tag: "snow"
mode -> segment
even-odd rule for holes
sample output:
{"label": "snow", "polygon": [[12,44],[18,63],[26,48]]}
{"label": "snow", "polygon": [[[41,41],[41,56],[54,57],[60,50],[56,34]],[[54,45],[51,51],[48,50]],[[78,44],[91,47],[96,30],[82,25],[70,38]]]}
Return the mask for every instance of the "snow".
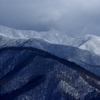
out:
{"label": "snow", "polygon": [[74,41],[71,45],[79,48],[85,50],[87,50],[94,53],[98,55],[100,55],[100,37],[98,36],[91,35],[87,35],[83,37],[81,37],[79,38],[74,40]]}
{"label": "snow", "polygon": [[10,38],[19,39],[24,39],[37,38],[42,39],[50,43],[56,44],[67,45],[76,47],[80,49],[87,50],[91,52],[97,54],[95,55],[100,55],[100,38],[99,36],[89,35],[89,34],[79,38],[73,38],[69,36],[62,32],[56,31],[58,30],[53,30],[41,32],[39,32],[31,30],[18,30],[11,28],[10,28],[3,26],[0,25],[0,35],[2,35]]}
{"label": "snow", "polygon": [[19,40],[19,38],[23,39],[24,37],[24,39],[35,38],[40,38],[50,42],[50,43],[59,44],[69,45],[72,40],[73,40],[73,38],[63,33],[56,30],[52,30],[43,32],[38,32],[31,30],[18,30],[11,28],[6,27],[4,26],[0,26],[0,33],[4,34],[4,35],[9,37],[12,38],[18,38]]}
{"label": "snow", "polygon": [[[79,65],[83,65],[83,63],[85,63],[89,65],[96,66],[100,66],[100,48],[100,38],[99,36],[87,35],[83,37],[77,38],[74,39],[68,36],[63,33],[59,32],[55,30],[53,30],[45,32],[41,32],[39,33],[35,31],[21,30],[16,30],[11,28],[3,27],[5,26],[0,26],[0,44],[0,48],[5,47],[14,46],[33,47],[41,49],[49,52],[53,54],[58,56],[59,57],[66,59],[68,59],[76,63],[78,62]],[[85,66],[84,64],[83,68]],[[91,69],[91,67],[88,68]],[[93,72],[93,69],[92,70]]]}
{"label": "snow", "polygon": [[66,59],[76,63],[81,66],[88,70],[97,74],[100,75],[100,69],[99,71],[100,67],[99,67],[100,65],[100,56],[96,55],[95,54],[85,50],[80,49],[76,47],[63,45],[48,43],[50,42],[45,41],[42,39],[37,38],[25,39],[19,39],[9,38],[2,35],[0,35],[0,48],[7,47],[31,47],[36,48],[49,52],[54,55],[58,56],[58,57]]}
{"label": "snow", "polygon": [[[29,91],[27,91],[21,95],[19,95],[19,99],[16,100],[22,100],[24,97],[29,99],[30,100],[38,100],[34,97],[37,95],[38,99],[45,100],[51,99],[52,100],[52,96],[53,96],[57,95],[60,99],[59,94],[59,92],[61,92],[62,98],[64,97],[62,93],[68,94],[76,99],[84,99],[88,93],[90,97],[94,96],[93,95],[93,92],[95,88],[91,86],[81,77],[80,73],[71,68],[68,67],[68,65],[65,65],[59,62],[58,60],[51,58],[40,56],[44,54],[40,53],[42,52],[34,51],[34,57],[32,56],[33,52],[30,50],[14,50],[12,49],[10,50],[6,48],[6,50],[2,50],[1,48],[5,47],[9,47],[10,48],[14,46],[15,47],[31,47],[40,49],[48,52],[61,58],[63,58],[72,62],[74,62],[84,68],[96,74],[100,75],[100,59],[99,52],[100,46],[99,48],[100,37],[89,35],[84,36],[86,37],[82,37],[75,39],[74,39],[68,36],[63,33],[53,30],[46,32],[27,31],[23,30],[17,30],[1,26],[0,29],[0,51],[1,49],[0,58],[0,78],[12,70],[16,67],[24,66],[20,70],[10,77],[11,81],[8,76],[9,81],[6,82],[1,86],[0,91],[1,94],[9,93],[17,89],[23,88],[23,85],[27,84],[30,80],[36,78],[36,76],[43,75],[45,74],[46,80],[38,86],[34,88],[33,88]],[[24,65],[23,61],[27,63]],[[89,93],[92,93],[91,96]]]}

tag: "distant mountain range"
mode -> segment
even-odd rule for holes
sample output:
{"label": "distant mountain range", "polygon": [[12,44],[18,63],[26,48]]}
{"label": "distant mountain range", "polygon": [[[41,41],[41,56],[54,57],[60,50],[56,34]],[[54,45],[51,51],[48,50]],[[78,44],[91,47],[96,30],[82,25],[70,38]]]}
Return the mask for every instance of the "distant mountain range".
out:
{"label": "distant mountain range", "polygon": [[78,38],[73,41],[72,46],[74,46],[84,50],[87,50],[94,53],[98,55],[100,55],[100,37],[98,36],[90,35],[86,35],[86,36]]}
{"label": "distant mountain range", "polygon": [[18,30],[11,28],[6,27],[4,26],[0,26],[0,33],[8,37],[14,38],[18,38],[19,40],[19,38],[23,39],[36,38],[40,38],[45,40],[51,43],[62,44],[70,44],[68,43],[74,39],[65,34],[61,32],[54,30],[49,31],[45,32],[38,32],[31,30]]}
{"label": "distant mountain range", "polygon": [[80,37],[76,38],[73,38],[62,32],[56,31],[58,30],[54,30],[43,32],[39,32],[31,30],[18,30],[11,28],[10,28],[3,26],[0,25],[0,31],[1,35],[4,35],[8,37],[13,38],[20,39],[18,38],[23,39],[38,38],[43,39],[48,42],[56,44],[68,45],[77,47],[78,48],[85,50],[87,50],[94,53],[98,55],[100,55],[100,38],[99,36],[89,35],[84,36],[79,38]]}
{"label": "distant mountain range", "polygon": [[100,45],[100,38],[99,36],[87,35],[83,37],[77,38],[72,38],[63,33],[59,32],[60,31],[53,30],[45,32],[38,32],[30,30],[31,31],[23,30],[18,30],[11,28],[6,27],[4,26],[0,26],[0,100],[99,100],[100,98],[100,51],[99,53]]}

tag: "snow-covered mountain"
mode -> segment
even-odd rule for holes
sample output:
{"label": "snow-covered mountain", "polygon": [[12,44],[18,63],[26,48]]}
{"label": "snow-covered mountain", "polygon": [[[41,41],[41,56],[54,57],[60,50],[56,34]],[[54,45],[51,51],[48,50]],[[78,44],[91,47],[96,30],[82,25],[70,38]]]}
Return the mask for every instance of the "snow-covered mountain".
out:
{"label": "snow-covered mountain", "polygon": [[[83,50],[80,46],[91,40],[92,41],[93,41],[92,37],[95,38],[94,36],[86,36],[88,39],[83,38],[79,39],[74,39],[69,37],[63,33],[59,33],[58,31],[41,32],[40,33],[33,31],[27,31],[17,30],[1,26],[0,31],[0,85],[0,100],[88,100],[99,100],[100,98],[100,56],[96,54],[93,51],[86,49]],[[87,45],[91,47],[93,46],[91,45]]]}
{"label": "snow-covered mountain", "polygon": [[[96,36],[92,36],[92,35],[87,35],[85,37],[82,37],[77,39],[73,39],[71,38],[71,40],[69,38],[67,38],[68,36],[66,37],[65,36],[61,38],[63,41],[62,43],[61,42],[59,42],[59,39],[61,37],[57,38],[56,34],[55,37],[53,37],[55,33],[58,31],[54,31],[55,33],[53,33],[51,32],[51,34],[49,33],[51,35],[51,37],[50,36],[48,36],[48,33],[47,34],[42,32],[42,34],[41,37],[38,37],[39,33],[36,33],[36,34],[34,33],[35,31],[29,31],[32,32],[32,34],[30,33],[29,34],[31,34],[30,36],[27,35],[28,33],[27,33],[28,31],[25,31],[25,33],[22,30],[15,30],[15,29],[7,28],[7,27],[1,26],[1,29],[0,30],[1,30],[0,39],[1,41],[0,41],[0,48],[3,48],[3,47],[9,47],[10,46],[11,47],[11,46],[16,46],[17,48],[18,46],[23,46],[23,47],[35,47],[35,48],[38,48],[47,51],[59,57],[72,61],[84,67],[84,68],[91,70],[91,71],[96,72],[98,75],[100,72],[99,72],[99,67],[96,67],[96,69],[94,67],[91,67],[91,66],[100,66],[100,56],[99,56],[99,42],[98,42],[99,41],[99,37]],[[68,45],[57,45],[56,43],[60,44],[60,43],[63,44],[64,41],[64,44],[66,44],[65,40],[64,40],[64,37],[66,38],[66,41],[70,41],[69,46]],[[44,34],[47,35],[48,37],[49,37],[48,42],[47,39],[44,39],[44,37],[42,37],[43,35]],[[51,44],[49,39],[51,39],[51,42],[53,38],[55,38],[55,41],[53,41],[53,44],[52,43]],[[97,54],[97,53],[95,53],[95,51],[96,49],[98,49],[98,55],[94,55]],[[93,48],[94,45],[92,45],[93,42],[95,44],[95,47]],[[36,35],[36,38],[34,37],[34,34]],[[86,48],[81,48],[87,46]],[[93,48],[93,49],[89,49],[89,48]],[[27,36],[25,37],[24,34]],[[55,41],[58,41],[55,43]],[[53,37],[52,39],[51,37]],[[95,50],[94,48],[96,48]],[[86,67],[88,65],[88,67]],[[56,33],[59,34],[59,33]],[[61,33],[60,34],[61,35]],[[17,36],[17,35],[19,35]],[[91,51],[89,52],[89,51]],[[14,30],[14,31],[13,30]],[[50,32],[50,31],[49,32]],[[14,32],[15,32],[15,33]],[[31,38],[30,38],[31,37]],[[33,37],[33,38],[32,37]],[[57,39],[58,39],[58,40]],[[68,43],[68,42],[67,42]],[[56,45],[55,44],[56,44]],[[87,45],[88,45],[88,46]],[[98,48],[97,47],[98,47]],[[79,49],[78,49],[79,48]]]}
{"label": "snow-covered mountain", "polygon": [[21,38],[19,39],[24,38],[24,39],[33,38],[40,38],[50,42],[50,43],[59,44],[69,45],[70,43],[73,39],[73,38],[67,35],[62,32],[60,32],[56,30],[52,30],[44,32],[38,32],[31,30],[18,30],[11,28],[6,27],[4,26],[0,26],[0,33],[6,36],[13,38],[19,38],[17,39]]}
{"label": "snow-covered mountain", "polygon": [[89,35],[84,36],[79,38],[73,38],[69,36],[64,33],[54,30],[43,32],[38,32],[31,30],[18,30],[11,28],[10,28],[3,26],[0,25],[0,32],[1,34],[11,38],[22,39],[23,37],[23,39],[38,38],[43,39],[51,43],[58,44],[67,45],[74,46],[81,49],[86,50],[87,50],[94,53],[98,55],[100,55],[100,38],[99,36]]}
{"label": "snow-covered mountain", "polygon": [[87,50],[94,53],[98,55],[100,55],[100,37],[98,36],[90,35],[86,35],[86,36],[75,39],[71,45],[79,48],[85,50]]}
{"label": "snow-covered mountain", "polygon": [[0,49],[0,78],[0,100],[47,100],[87,100],[88,97],[88,100],[99,100],[100,98],[100,76],[97,75],[89,71],[74,63],[56,56],[51,54],[48,52],[36,48],[30,47],[7,47]]}
{"label": "snow-covered mountain", "polygon": [[[28,39],[16,39],[5,37],[7,36],[0,35],[0,47],[1,49],[5,47],[32,47],[36,48],[49,52],[54,55],[59,56],[57,57],[63,58],[67,60],[72,61],[80,65],[88,70],[89,70],[99,75],[100,75],[100,69],[99,71],[100,61],[100,56],[96,55],[93,53],[86,50],[84,50],[71,46],[62,45],[54,44],[48,42],[43,40],[43,39],[34,38]],[[85,66],[87,65],[88,67]]]}

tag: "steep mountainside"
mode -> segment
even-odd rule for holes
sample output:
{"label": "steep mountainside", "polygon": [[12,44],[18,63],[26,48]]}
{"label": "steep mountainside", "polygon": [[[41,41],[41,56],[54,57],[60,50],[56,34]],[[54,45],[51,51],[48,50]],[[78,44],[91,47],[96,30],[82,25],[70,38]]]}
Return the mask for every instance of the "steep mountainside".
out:
{"label": "steep mountainside", "polygon": [[4,35],[8,37],[17,38],[23,39],[22,38],[24,39],[37,38],[43,39],[51,43],[58,44],[67,45],[74,46],[81,49],[86,50],[87,50],[98,55],[100,55],[100,38],[99,36],[89,35],[84,36],[79,38],[73,38],[69,36],[64,33],[54,30],[43,32],[38,32],[31,30],[18,30],[11,28],[10,28],[3,26],[0,25],[0,32],[3,36]]}
{"label": "steep mountainside", "polygon": [[18,30],[11,28],[6,27],[4,26],[0,26],[0,33],[6,36],[14,38],[25,38],[23,39],[32,38],[39,38],[43,39],[52,43],[58,44],[62,44],[69,45],[70,43],[70,42],[74,39],[65,34],[61,32],[54,30],[49,31],[45,32],[38,32],[31,30]]}
{"label": "steep mountainside", "polygon": [[62,58],[72,61],[91,71],[99,75],[100,75],[100,56],[95,55],[95,54],[88,51],[79,49],[75,47],[68,46],[58,45],[52,44],[41,39],[12,39],[1,35],[0,38],[1,42],[0,40],[0,48],[6,47],[10,47],[14,46],[19,47],[33,47],[38,48],[42,50],[50,52],[50,53]]}
{"label": "steep mountainside", "polygon": [[81,49],[90,51],[98,55],[100,55],[100,37],[99,36],[87,35],[84,37],[83,37],[76,39],[73,41],[72,46],[73,46],[77,47]]}
{"label": "steep mountainside", "polygon": [[100,97],[100,85],[99,80],[100,82],[100,76],[90,72],[79,66],[74,63],[70,62],[66,60],[53,55],[49,53],[35,48],[27,47],[10,47],[6,48],[0,49],[0,70],[1,74],[0,83],[0,100],[24,100],[22,99],[31,100],[78,100],[88,100],[98,100]]}
{"label": "steep mountainside", "polygon": [[64,34],[54,30],[46,32],[38,32],[32,31],[16,30],[11,28],[3,27],[5,26],[0,26],[0,78],[0,100],[100,100],[100,63],[99,44],[100,40],[99,37],[88,35],[84,37],[76,39],[71,38]]}

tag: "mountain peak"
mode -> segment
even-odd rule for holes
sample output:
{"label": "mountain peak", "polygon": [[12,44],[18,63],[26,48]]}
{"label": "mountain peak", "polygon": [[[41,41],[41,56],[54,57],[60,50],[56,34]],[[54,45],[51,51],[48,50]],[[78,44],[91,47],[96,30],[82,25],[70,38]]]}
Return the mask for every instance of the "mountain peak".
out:
{"label": "mountain peak", "polygon": [[6,27],[4,26],[0,26],[0,33],[8,37],[17,38],[22,39],[37,38],[43,39],[51,43],[58,44],[62,44],[66,45],[70,44],[70,43],[73,39],[73,38],[69,36],[62,32],[58,31],[54,29],[53,29],[49,31],[45,31],[39,32],[32,30],[18,30],[11,28]]}
{"label": "mountain peak", "polygon": [[99,53],[100,49],[100,37],[98,36],[96,36],[88,34],[83,37],[75,39],[72,45],[81,49],[90,51],[98,55],[100,55],[100,51]]}

